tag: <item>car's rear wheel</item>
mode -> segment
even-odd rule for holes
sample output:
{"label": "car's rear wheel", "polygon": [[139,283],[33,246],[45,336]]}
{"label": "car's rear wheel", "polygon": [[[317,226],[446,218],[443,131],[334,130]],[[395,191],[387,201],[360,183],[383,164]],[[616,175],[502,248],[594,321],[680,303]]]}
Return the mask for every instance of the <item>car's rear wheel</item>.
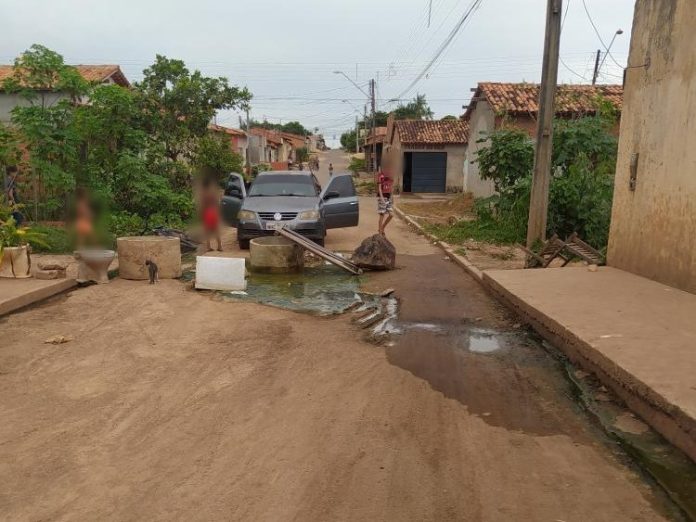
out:
{"label": "car's rear wheel", "polygon": [[239,239],[238,242],[239,248],[242,250],[248,250],[250,247],[250,240],[248,239]]}

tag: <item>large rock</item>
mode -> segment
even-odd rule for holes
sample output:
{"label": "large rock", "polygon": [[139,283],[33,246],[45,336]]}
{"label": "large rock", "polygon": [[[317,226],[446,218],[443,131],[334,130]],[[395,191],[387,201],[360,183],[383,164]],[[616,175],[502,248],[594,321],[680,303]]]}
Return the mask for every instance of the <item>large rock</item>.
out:
{"label": "large rock", "polygon": [[352,255],[352,262],[364,269],[379,270],[390,270],[395,268],[396,250],[392,243],[387,240],[383,235],[376,234],[365,239]]}

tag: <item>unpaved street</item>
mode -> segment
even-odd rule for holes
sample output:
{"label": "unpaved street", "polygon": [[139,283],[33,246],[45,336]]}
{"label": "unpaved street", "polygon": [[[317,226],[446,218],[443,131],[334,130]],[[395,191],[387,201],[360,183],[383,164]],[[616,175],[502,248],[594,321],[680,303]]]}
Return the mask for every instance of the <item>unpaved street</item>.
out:
{"label": "unpaved street", "polygon": [[[561,366],[472,280],[426,241],[397,220],[388,231],[399,251],[398,270],[364,277],[366,289],[395,288],[401,304],[399,319],[402,332],[386,345],[371,344],[347,317],[321,318],[254,304],[224,301],[208,293],[197,293],[180,281],[163,281],[157,285],[121,280],[76,291],[0,321],[0,517],[4,520],[305,520],[656,521],[667,517],[664,500],[604,437],[573,400]],[[362,200],[362,227],[330,233],[326,246],[348,250],[376,229],[374,200]],[[43,344],[52,335],[74,335],[74,341],[61,345]],[[323,164],[342,161],[338,151],[323,156]]]}

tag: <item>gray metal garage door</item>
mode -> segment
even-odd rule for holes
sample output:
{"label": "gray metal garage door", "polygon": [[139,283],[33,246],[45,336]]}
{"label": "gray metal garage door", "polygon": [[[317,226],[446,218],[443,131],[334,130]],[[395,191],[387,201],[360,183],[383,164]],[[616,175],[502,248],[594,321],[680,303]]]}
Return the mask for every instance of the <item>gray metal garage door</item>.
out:
{"label": "gray metal garage door", "polygon": [[446,187],[447,152],[414,152],[412,156],[412,177],[411,188],[412,192],[429,193],[445,193]]}

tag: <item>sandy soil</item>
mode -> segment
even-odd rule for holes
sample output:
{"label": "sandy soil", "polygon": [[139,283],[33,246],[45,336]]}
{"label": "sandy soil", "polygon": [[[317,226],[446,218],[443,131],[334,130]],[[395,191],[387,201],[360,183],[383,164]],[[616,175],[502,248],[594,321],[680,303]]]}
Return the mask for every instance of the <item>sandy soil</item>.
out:
{"label": "sandy soil", "polygon": [[[87,287],[0,321],[0,512],[5,520],[529,520],[656,521],[664,518],[662,500],[573,404],[557,363],[470,279],[425,241],[398,222],[388,231],[400,252],[397,271],[369,276],[365,286],[397,289],[404,333],[385,347],[368,343],[347,317],[320,318],[252,304],[224,302],[177,281],[162,281],[159,285],[117,280],[108,285]],[[360,229],[331,232],[328,243],[338,248],[352,245],[375,229],[374,211],[364,204],[365,219]],[[477,329],[494,332],[502,347],[494,353],[473,353]],[[60,345],[43,344],[53,335],[72,335],[75,341]]]}

